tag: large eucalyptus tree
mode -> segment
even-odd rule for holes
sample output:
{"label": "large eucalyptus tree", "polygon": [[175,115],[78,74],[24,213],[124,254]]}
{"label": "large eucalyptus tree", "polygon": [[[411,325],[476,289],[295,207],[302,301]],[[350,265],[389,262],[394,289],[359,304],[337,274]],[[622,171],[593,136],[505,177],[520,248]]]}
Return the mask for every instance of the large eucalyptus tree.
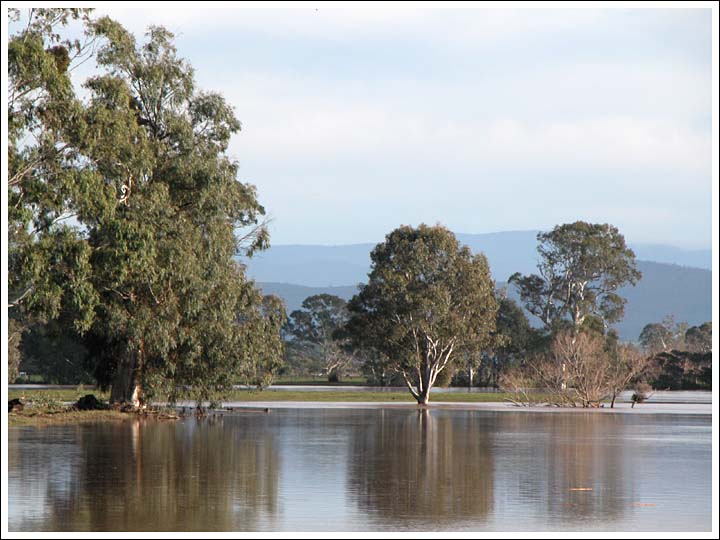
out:
{"label": "large eucalyptus tree", "polygon": [[[263,298],[234,258],[239,252],[249,255],[269,244],[254,186],[237,180],[238,165],[226,155],[230,137],[241,128],[232,108],[219,94],[197,90],[191,65],[177,56],[172,34],[163,28],[149,27],[144,45],[109,17],[93,20],[85,10],[31,10],[28,21],[10,39],[9,167],[10,269],[13,307],[33,317],[60,319],[81,335],[94,353],[97,382],[112,387],[112,401],[139,403],[162,391],[174,398],[179,388],[190,387],[196,399],[210,399],[237,380],[264,381],[282,354],[279,331],[284,321],[284,307],[276,300]],[[90,58],[98,65],[98,72],[84,82],[86,97],[79,98],[70,76],[74,62]],[[60,38],[57,28],[74,19],[82,19],[87,44]]]}
{"label": "large eucalyptus tree", "polygon": [[538,252],[540,257],[537,274],[523,275],[517,273],[510,277],[509,282],[517,286],[521,299],[528,311],[539,318],[548,330],[554,331],[569,325],[576,334],[592,317],[600,321],[605,328],[623,317],[625,300],[615,292],[624,285],[634,285],[642,276],[635,266],[635,256],[616,227],[606,224],[592,224],[580,221],[556,226],[552,231],[538,234]]}
{"label": "large eucalyptus tree", "polygon": [[396,372],[400,373],[408,388],[419,404],[428,404],[431,390],[439,374],[465,353],[481,350],[492,342],[498,306],[487,260],[483,254],[473,255],[467,246],[461,247],[452,232],[440,225],[432,227],[422,224],[416,228],[404,226],[392,231],[371,253],[372,266],[368,282],[348,304],[351,316],[346,329],[357,345],[375,349],[386,356]]}

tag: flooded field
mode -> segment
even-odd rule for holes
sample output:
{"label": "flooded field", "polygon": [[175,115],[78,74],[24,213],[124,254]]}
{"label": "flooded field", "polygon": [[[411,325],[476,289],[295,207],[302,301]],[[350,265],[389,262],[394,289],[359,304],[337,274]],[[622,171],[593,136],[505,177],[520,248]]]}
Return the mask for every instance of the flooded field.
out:
{"label": "flooded field", "polygon": [[567,530],[688,531],[711,530],[711,416],[707,414],[611,414],[578,411],[570,414],[442,408],[420,411],[409,408],[326,408],[277,408],[268,413],[246,410],[204,419],[186,418],[173,422],[133,419],[118,423],[10,428],[8,432],[9,478],[9,527],[10,531],[77,530],[341,531],[404,530],[463,530],[476,531]]}

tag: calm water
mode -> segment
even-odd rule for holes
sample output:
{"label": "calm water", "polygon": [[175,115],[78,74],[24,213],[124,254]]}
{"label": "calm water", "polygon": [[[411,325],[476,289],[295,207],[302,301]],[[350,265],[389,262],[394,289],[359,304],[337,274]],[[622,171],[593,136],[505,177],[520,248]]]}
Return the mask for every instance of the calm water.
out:
{"label": "calm water", "polygon": [[447,410],[288,409],[264,413],[244,412],[201,420],[189,418],[174,422],[148,421],[9,429],[9,530],[256,530],[322,531],[375,530],[711,530],[711,416],[609,414],[597,412],[565,414]]}

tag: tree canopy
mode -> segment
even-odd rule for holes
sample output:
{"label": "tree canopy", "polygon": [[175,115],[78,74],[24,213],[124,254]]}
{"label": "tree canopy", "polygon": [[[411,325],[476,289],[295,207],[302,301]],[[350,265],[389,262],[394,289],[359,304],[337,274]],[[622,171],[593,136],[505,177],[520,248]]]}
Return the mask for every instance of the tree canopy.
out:
{"label": "tree canopy", "polygon": [[[161,27],[150,27],[142,45],[118,23],[106,17],[93,20],[87,10],[31,10],[29,24],[9,39],[9,159],[10,285],[13,292],[12,306],[28,317],[59,320],[84,337],[95,357],[94,373],[101,384],[112,386],[112,400],[129,401],[163,392],[173,398],[181,385],[191,386],[196,399],[208,399],[238,379],[264,381],[282,353],[279,331],[284,321],[284,308],[277,299],[264,299],[233,257],[240,253],[248,255],[268,245],[268,234],[254,185],[237,181],[238,166],[226,153],[230,137],[241,129],[233,109],[221,95],[196,89],[192,66],[177,56],[172,33]],[[74,62],[92,56],[100,70],[84,82],[87,98],[79,98],[69,76]],[[61,39],[58,28],[74,18],[83,21],[86,43]]]}
{"label": "tree canopy", "polygon": [[347,302],[339,297],[328,294],[321,294],[308,297],[303,302],[301,308],[292,312],[286,325],[287,331],[292,337],[294,343],[309,350],[308,354],[316,353],[321,359],[325,373],[331,383],[340,380],[342,368],[350,362],[352,356],[344,349],[344,339],[338,334],[348,320]]}
{"label": "tree canopy", "polygon": [[508,281],[517,287],[522,301],[528,311],[539,318],[548,330],[554,331],[569,325],[576,334],[589,318],[597,318],[605,328],[623,317],[625,300],[616,293],[617,289],[626,284],[634,285],[642,276],[635,266],[634,252],[626,246],[624,238],[615,227],[608,224],[592,224],[579,221],[574,223],[559,225],[549,232],[538,234],[538,253],[540,257],[537,274],[523,275],[517,273],[512,275]]}
{"label": "tree canopy", "polygon": [[368,282],[348,304],[351,316],[347,328],[356,345],[374,349],[385,355],[403,378],[412,395],[422,404],[428,403],[429,393],[439,374],[462,352],[481,349],[491,343],[498,307],[487,259],[481,254],[473,255],[467,246],[461,247],[452,232],[439,225],[432,227],[422,224],[417,228],[402,226],[387,235],[385,241],[377,245],[371,253],[371,269]]}

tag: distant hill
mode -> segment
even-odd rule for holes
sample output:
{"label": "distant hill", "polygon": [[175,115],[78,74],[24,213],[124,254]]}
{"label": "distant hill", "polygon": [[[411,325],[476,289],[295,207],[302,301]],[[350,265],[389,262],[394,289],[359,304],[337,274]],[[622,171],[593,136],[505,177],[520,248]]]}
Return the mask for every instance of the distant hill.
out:
{"label": "distant hill", "polygon": [[620,290],[619,294],[627,299],[624,321],[617,327],[623,339],[636,340],[645,324],[652,322],[658,322],[668,315],[673,315],[677,322],[684,321],[692,325],[697,325],[712,319],[712,271],[646,261],[638,261],[638,268],[643,273],[643,277],[636,287],[627,287]]}
{"label": "distant hill", "polygon": [[673,264],[683,266],[712,270],[712,251],[708,249],[706,250],[689,250],[670,246],[655,244],[631,244],[631,247],[634,251],[637,259],[642,260],[663,263]]}
{"label": "distant hill", "polygon": [[357,292],[357,286],[323,287],[310,287],[285,283],[263,282],[258,282],[257,284],[266,296],[272,294],[282,298],[285,302],[288,315],[293,311],[300,308],[302,303],[307,297],[319,294],[330,294],[348,300]]}
{"label": "distant hill", "polygon": [[[369,254],[376,244],[374,243],[331,246],[311,245],[278,245],[258,254],[246,263],[248,267],[248,275],[259,282],[289,283],[314,287],[343,286],[356,284],[366,280],[370,264]],[[459,241],[467,245],[475,252],[483,252],[487,256],[494,279],[504,281],[515,272],[528,273],[533,272],[537,264],[536,241],[537,231],[510,231],[484,234],[457,234]],[[688,250],[671,246],[639,243],[631,245],[638,259],[698,268],[711,269],[711,250]]]}
{"label": "distant hill", "polygon": [[362,244],[331,246],[305,245],[286,245],[274,246],[266,251],[258,253],[250,260],[246,262],[248,276],[260,282],[289,283],[315,287],[344,286],[361,282],[366,279],[370,264],[369,255],[375,244]]}
{"label": "distant hill", "polygon": [[[620,294],[627,299],[624,319],[616,326],[622,340],[636,341],[644,325],[650,322],[658,322],[668,315],[674,315],[676,321],[685,321],[692,325],[697,325],[712,319],[711,280],[711,271],[644,261],[638,261],[638,268],[643,274],[642,280],[634,287],[626,287],[620,290]],[[325,293],[335,295],[345,299],[351,298],[357,291],[357,286],[323,287],[312,287],[283,283],[260,282],[258,284],[265,294],[276,294],[284,299],[289,312],[300,307],[303,300],[309,296]],[[509,293],[509,297],[519,300],[515,291],[512,287]],[[538,321],[529,314],[530,321],[535,325]],[[504,286],[504,282],[497,282],[498,287]]]}
{"label": "distant hill", "polygon": [[[710,250],[691,251],[664,245],[638,244],[632,246],[639,259],[647,255],[657,257],[660,261],[638,260],[638,267],[644,276],[636,287],[626,287],[619,293],[628,300],[624,319],[617,327],[623,340],[636,340],[645,323],[661,321],[666,315],[673,315],[677,321],[685,321],[694,326],[712,319],[712,285],[711,272],[707,269],[690,267],[694,264],[710,266]],[[366,280],[370,264],[369,255],[374,243],[334,246],[276,246],[248,261],[248,275],[255,279],[266,294],[276,294],[284,299],[289,311],[299,308],[305,297],[326,292],[348,299],[356,292],[358,284]],[[509,276],[516,271],[527,273],[535,271],[536,257],[536,231],[518,231],[476,235],[458,234],[458,239],[476,252],[481,251],[487,255],[497,286],[502,286]],[[667,259],[676,264],[666,264]]]}

